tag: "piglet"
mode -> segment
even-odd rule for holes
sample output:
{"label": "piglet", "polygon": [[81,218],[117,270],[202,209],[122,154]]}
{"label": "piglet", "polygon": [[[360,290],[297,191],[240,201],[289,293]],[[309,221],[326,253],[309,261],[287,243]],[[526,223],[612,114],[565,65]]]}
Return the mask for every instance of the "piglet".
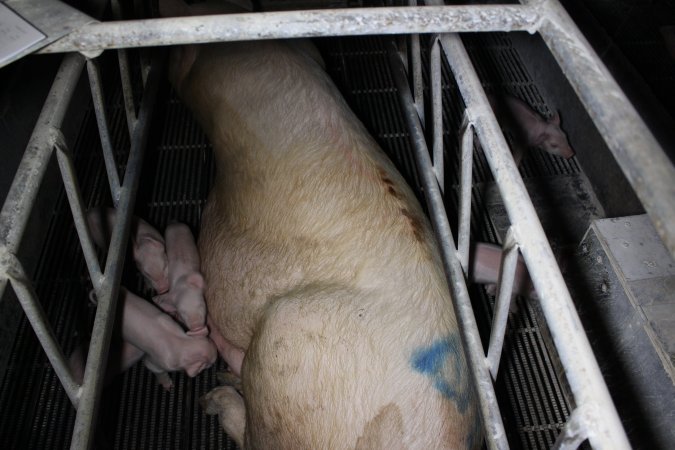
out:
{"label": "piglet", "polygon": [[194,238],[188,226],[181,223],[172,223],[165,229],[166,247],[168,262],[168,275],[170,286],[168,292],[154,297],[154,302],[165,311],[176,316],[188,329],[188,335],[195,336],[205,336],[209,333],[206,324],[206,309],[203,292],[205,286],[203,277],[200,271],[200,258]]}
{"label": "piglet", "polygon": [[[138,268],[149,286],[159,294],[165,293],[169,289],[168,264],[163,236],[159,232],[144,220],[134,217],[132,221],[131,237],[133,244],[133,257]],[[87,220],[92,239],[96,245],[103,249],[107,249],[111,234],[116,218],[116,211],[111,208],[93,208],[87,212]]]}
{"label": "piglet", "polygon": [[556,111],[550,119],[545,120],[526,103],[518,98],[508,94],[497,95],[487,95],[490,103],[500,124],[504,129],[512,132],[516,140],[516,147],[513,151],[513,156],[517,166],[519,165],[524,155],[525,150],[531,148],[538,148],[552,154],[568,159],[576,154],[569,144],[566,134],[560,127],[560,117]]}
{"label": "piglet", "polygon": [[[493,244],[481,243],[476,243],[471,246],[469,257],[469,272],[468,277],[471,282],[479,284],[486,284],[495,286],[498,280],[501,265],[502,251],[501,247]],[[524,260],[520,254],[518,256],[513,286],[513,295],[521,295],[532,298],[536,298],[536,294],[526,266]]]}
{"label": "piglet", "polygon": [[162,374],[173,371],[184,370],[188,376],[193,377],[212,365],[217,357],[217,350],[212,341],[205,336],[188,336],[172,318],[153,305],[121,287],[122,329],[122,339],[145,353],[144,364],[157,375],[160,381],[166,388],[170,388],[170,383]]}

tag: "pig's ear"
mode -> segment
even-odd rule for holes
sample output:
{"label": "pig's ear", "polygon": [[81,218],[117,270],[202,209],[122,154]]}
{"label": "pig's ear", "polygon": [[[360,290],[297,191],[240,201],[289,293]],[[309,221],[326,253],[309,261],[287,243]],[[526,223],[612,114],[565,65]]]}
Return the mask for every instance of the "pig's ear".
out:
{"label": "pig's ear", "polygon": [[548,122],[558,126],[560,126],[560,117],[558,111],[555,111],[551,117],[548,121]]}
{"label": "pig's ear", "polygon": [[190,15],[190,7],[182,0],[159,0],[159,11],[161,17],[175,17],[186,16]]}

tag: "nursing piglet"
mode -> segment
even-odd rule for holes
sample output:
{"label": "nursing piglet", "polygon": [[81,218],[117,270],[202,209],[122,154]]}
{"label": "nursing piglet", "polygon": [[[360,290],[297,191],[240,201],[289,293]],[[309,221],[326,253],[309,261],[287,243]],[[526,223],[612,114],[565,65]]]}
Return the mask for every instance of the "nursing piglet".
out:
{"label": "nursing piglet", "polygon": [[[160,233],[144,220],[133,217],[131,233],[133,257],[137,267],[143,276],[147,284],[159,294],[166,292],[169,288],[168,263],[165,248],[164,239]],[[87,220],[92,239],[99,248],[107,249],[110,238],[110,234],[116,219],[116,213],[115,209],[98,207],[87,211]]]}
{"label": "nursing piglet", "polygon": [[[476,402],[441,260],[432,229],[415,195],[348,106],[322,66],[320,56],[307,40],[224,43],[183,47],[172,50],[169,78],[182,100],[191,108],[212,143],[218,171],[203,214],[198,245],[206,285],[205,298],[213,327],[233,351],[224,354],[240,361],[243,397],[231,386],[216,388],[202,402],[208,413],[218,414],[225,431],[244,449],[382,449],[477,448],[482,443]],[[163,1],[159,4],[163,15],[190,15],[191,9],[184,5]]]}
{"label": "nursing piglet", "polygon": [[181,223],[172,223],[165,229],[166,249],[168,261],[168,275],[170,286],[168,292],[154,297],[153,301],[165,311],[175,315],[188,329],[188,335],[200,335],[205,336],[209,333],[206,324],[206,307],[203,296],[204,288],[204,281],[200,269],[199,253],[193,236],[188,226]]}
{"label": "nursing piglet", "polygon": [[531,148],[538,148],[549,153],[568,159],[576,154],[569,144],[566,134],[560,127],[560,118],[557,112],[547,121],[543,118],[526,103],[513,95],[503,94],[499,95],[488,95],[488,99],[498,120],[503,128],[512,132],[516,140],[513,155],[516,165],[519,165],[524,155],[525,150]]}
{"label": "nursing piglet", "polygon": [[183,370],[191,377],[198,375],[201,371],[211,366],[217,358],[217,351],[212,341],[204,336],[188,336],[172,318],[147,301],[137,296],[121,287],[120,306],[122,310],[121,320],[122,339],[144,353],[143,361],[147,368],[156,374],[165,388],[171,388],[170,379],[162,374],[168,372]]}

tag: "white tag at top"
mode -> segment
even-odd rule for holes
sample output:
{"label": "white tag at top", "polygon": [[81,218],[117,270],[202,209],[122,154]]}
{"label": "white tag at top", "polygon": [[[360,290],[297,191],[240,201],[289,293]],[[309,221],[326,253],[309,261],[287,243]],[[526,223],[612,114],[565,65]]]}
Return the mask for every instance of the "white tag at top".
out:
{"label": "white tag at top", "polygon": [[0,5],[0,66],[23,50],[46,38],[46,36],[16,13],[1,2]]}

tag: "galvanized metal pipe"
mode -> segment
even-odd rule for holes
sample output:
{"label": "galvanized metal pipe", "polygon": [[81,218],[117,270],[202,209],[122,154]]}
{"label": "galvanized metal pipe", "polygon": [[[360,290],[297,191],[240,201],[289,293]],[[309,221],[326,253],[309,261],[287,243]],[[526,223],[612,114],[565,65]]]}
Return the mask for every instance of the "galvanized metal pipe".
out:
{"label": "galvanized metal pipe", "polygon": [[520,5],[462,5],[454,6],[336,9],[233,14],[154,19],[97,23],[84,26],[41,50],[41,54],[76,51],[94,53],[108,49],[248,40],[351,35],[367,35],[485,31],[535,31],[539,18],[534,9]]}
{"label": "galvanized metal pipe", "polygon": [[440,43],[436,35],[432,40],[430,60],[431,86],[432,110],[432,121],[433,143],[432,149],[433,159],[433,165],[435,172],[441,191],[444,192],[444,166],[443,143],[443,120],[442,99],[443,97],[442,88]]}
{"label": "galvanized metal pipe", "polygon": [[470,233],[472,181],[473,151],[473,143],[474,133],[473,126],[470,121],[467,114],[465,113],[460,131],[460,135],[461,139],[460,144],[461,157],[459,207],[458,242],[458,250],[460,262],[465,273],[468,275],[469,254],[470,242]]}
{"label": "galvanized metal pipe", "polygon": [[[0,213],[0,247],[4,247],[10,254],[16,254],[22,238],[40,186],[48,165],[49,160],[68,106],[71,100],[84,65],[84,58],[76,54],[72,54],[65,57],[56,75],[21,161],[7,196]],[[6,279],[0,277],[0,299],[6,286]]]}
{"label": "galvanized metal pipe", "polygon": [[592,445],[596,448],[607,449],[625,449],[630,448],[624,431],[608,391],[549,244],[505,140],[495,118],[474,68],[458,36],[453,34],[441,36],[441,42],[459,88],[475,126],[487,159],[505,205],[517,241],[540,299],[543,312],[577,404],[585,406],[589,412],[587,417],[592,418],[586,425]]}
{"label": "galvanized metal pipe", "polygon": [[508,444],[493,385],[483,354],[483,349],[465,281],[463,271],[456,252],[455,245],[445,210],[441,193],[434,174],[420,121],[407,82],[405,70],[393,44],[388,52],[392,73],[400,98],[405,120],[410,131],[417,166],[424,188],[424,192],[433,225],[439,244],[444,267],[452,295],[454,312],[457,318],[466,358],[479,401],[479,405],[488,448],[493,449],[508,449]]}
{"label": "galvanized metal pipe", "polygon": [[[133,132],[134,127],[136,120],[136,112],[131,81],[131,74],[128,59],[128,52],[124,49],[120,49],[118,52],[118,61],[121,79],[123,95],[125,107],[127,124],[130,137]],[[111,0],[111,7],[115,20],[122,20],[122,11],[118,0]],[[137,5],[136,0],[133,4]]]}
{"label": "galvanized metal pipe", "polygon": [[162,65],[157,59],[153,62],[139,112],[138,119],[131,138],[131,147],[121,192],[116,221],[112,231],[110,245],[101,289],[97,291],[98,303],[93,328],[85,371],[81,397],[74,428],[71,449],[87,449],[91,447],[94,432],[104,373],[107,365],[107,355],[114,322],[115,311],[124,261],[126,246],[128,240],[136,193],[138,187],[151,116],[155,105],[159,81],[163,75]]}
{"label": "galvanized metal pipe", "polygon": [[93,104],[94,106],[106,170],[114,205],[116,207],[119,200],[120,190],[120,183],[110,136],[101,79],[97,60],[89,60],[87,63],[87,68],[91,90]]}
{"label": "galvanized metal pipe", "polygon": [[71,210],[75,226],[83,252],[90,277],[93,285],[95,289],[100,289],[103,276],[99,264],[98,259],[87,224],[85,216],[81,194],[75,168],[69,151],[61,134],[55,145],[57,152],[57,158],[68,200]]}
{"label": "galvanized metal pipe", "polygon": [[513,286],[516,270],[518,258],[518,246],[515,240],[512,229],[509,227],[503,247],[501,262],[497,286],[497,295],[494,314],[493,315],[487,358],[487,363],[493,378],[496,380],[504,341],[509,310],[513,296]]}
{"label": "galvanized metal pipe", "polygon": [[558,436],[551,450],[574,450],[578,448],[587,437],[585,423],[589,419],[585,417],[585,411],[583,407],[578,407],[572,411],[562,431]]}
{"label": "galvanized metal pipe", "polygon": [[539,32],[581,100],[641,202],[660,236],[673,257],[675,257],[675,168],[663,151],[654,137],[593,49],[558,1],[548,0],[532,3],[542,16]]}
{"label": "galvanized metal pipe", "polygon": [[77,408],[79,400],[80,386],[73,378],[64,355],[35,292],[29,279],[22,265],[16,256],[8,252],[3,252],[0,256],[0,278],[9,279],[30,324],[33,329],[53,368],[72,404]]}

